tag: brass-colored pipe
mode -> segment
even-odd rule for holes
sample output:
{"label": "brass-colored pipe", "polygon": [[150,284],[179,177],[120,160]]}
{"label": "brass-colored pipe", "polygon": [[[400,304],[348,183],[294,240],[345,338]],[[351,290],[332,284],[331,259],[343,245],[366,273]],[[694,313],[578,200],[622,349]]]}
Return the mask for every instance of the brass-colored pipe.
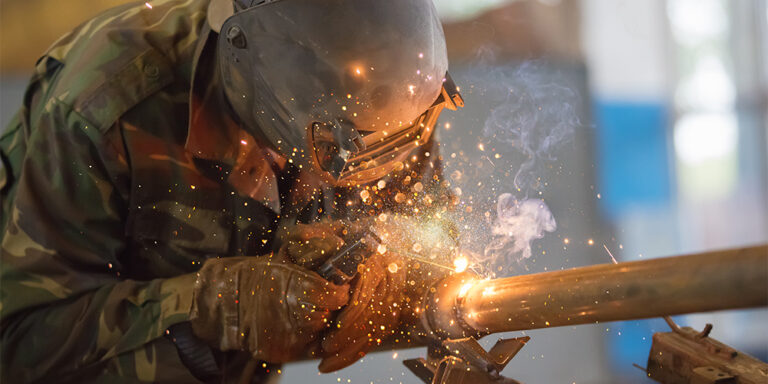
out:
{"label": "brass-colored pipe", "polygon": [[680,314],[751,307],[768,306],[768,244],[755,247],[702,253],[693,255],[576,268],[569,270],[542,273],[490,280],[471,280],[465,276],[455,276],[439,284],[427,299],[421,322],[427,332],[439,337],[462,337],[470,335],[612,321],[638,319]]}

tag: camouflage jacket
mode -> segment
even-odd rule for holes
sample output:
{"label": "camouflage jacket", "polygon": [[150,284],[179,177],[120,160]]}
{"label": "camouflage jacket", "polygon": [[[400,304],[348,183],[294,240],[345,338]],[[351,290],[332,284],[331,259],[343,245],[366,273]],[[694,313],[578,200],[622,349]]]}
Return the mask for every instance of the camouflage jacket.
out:
{"label": "camouflage jacket", "polygon": [[[196,67],[212,65],[209,45],[216,40],[205,24],[207,0],[157,0],[148,5],[135,3],[110,10],[82,25],[55,43],[38,62],[20,110],[0,139],[0,208],[0,313],[2,329],[2,382],[197,382],[180,357],[168,328],[187,321],[195,272],[207,258],[263,254],[272,250],[277,223],[315,205],[320,187],[291,185],[297,170],[280,161],[272,151],[254,145],[252,138],[200,111],[206,99],[194,90]],[[346,207],[360,205],[359,200],[331,192]],[[406,167],[404,177],[411,181],[416,164]],[[424,169],[440,169],[433,163]]]}

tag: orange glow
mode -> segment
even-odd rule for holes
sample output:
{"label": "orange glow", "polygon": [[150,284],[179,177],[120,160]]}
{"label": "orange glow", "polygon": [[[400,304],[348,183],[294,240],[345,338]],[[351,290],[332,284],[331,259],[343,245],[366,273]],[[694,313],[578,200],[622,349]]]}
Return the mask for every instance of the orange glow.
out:
{"label": "orange glow", "polygon": [[484,288],[482,294],[483,296],[487,296],[492,295],[496,293],[494,288],[493,286],[489,286],[489,287]]}
{"label": "orange glow", "polygon": [[461,287],[458,293],[458,298],[463,298],[472,287],[474,283],[472,282],[467,282]]}

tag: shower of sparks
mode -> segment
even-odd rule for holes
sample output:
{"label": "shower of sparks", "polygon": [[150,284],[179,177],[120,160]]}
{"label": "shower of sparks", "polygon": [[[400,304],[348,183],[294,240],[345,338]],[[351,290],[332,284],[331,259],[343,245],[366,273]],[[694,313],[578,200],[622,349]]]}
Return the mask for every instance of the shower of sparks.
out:
{"label": "shower of sparks", "polygon": [[[392,251],[399,255],[407,257],[413,260],[417,261],[437,267],[448,270],[453,271],[456,269],[455,268],[438,263],[427,259],[417,254],[401,249],[393,248]],[[386,246],[385,249],[386,251]]]}

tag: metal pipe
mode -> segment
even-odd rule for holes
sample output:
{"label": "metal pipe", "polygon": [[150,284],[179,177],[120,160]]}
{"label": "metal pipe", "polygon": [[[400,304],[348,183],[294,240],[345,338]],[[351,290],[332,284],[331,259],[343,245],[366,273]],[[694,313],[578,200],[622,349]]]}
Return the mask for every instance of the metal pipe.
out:
{"label": "metal pipe", "polygon": [[492,280],[472,280],[465,275],[452,277],[439,284],[426,299],[424,312],[421,317],[422,326],[430,333],[442,338],[454,338],[480,334],[612,321],[647,318],[678,314],[763,306],[768,306],[768,244],[749,248],[709,252],[692,255],[613,264],[599,265]]}

